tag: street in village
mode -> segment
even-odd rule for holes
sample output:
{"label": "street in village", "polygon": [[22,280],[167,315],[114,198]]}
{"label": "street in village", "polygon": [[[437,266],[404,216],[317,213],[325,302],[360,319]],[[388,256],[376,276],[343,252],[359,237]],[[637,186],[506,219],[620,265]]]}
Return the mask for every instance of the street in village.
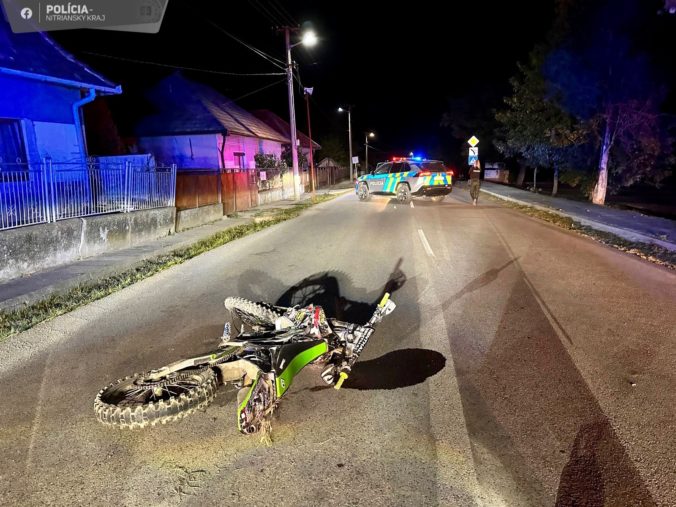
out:
{"label": "street in village", "polygon": [[[305,211],[302,216],[222,246],[77,310],[45,322],[0,344],[0,504],[5,505],[537,505],[676,505],[676,354],[676,273],[484,199],[474,208],[465,190],[458,188],[441,204],[418,199],[405,206],[385,196],[360,203],[353,192]],[[214,348],[228,318],[222,300],[231,295],[282,304],[316,302],[334,315],[353,322],[365,321],[386,286],[398,306],[377,330],[342,391],[325,386],[315,365],[306,368],[297,378],[273,420],[271,446],[237,432],[235,392],[222,390],[213,404],[178,423],[132,432],[104,427],[94,418],[93,401],[98,390],[115,379]]]}

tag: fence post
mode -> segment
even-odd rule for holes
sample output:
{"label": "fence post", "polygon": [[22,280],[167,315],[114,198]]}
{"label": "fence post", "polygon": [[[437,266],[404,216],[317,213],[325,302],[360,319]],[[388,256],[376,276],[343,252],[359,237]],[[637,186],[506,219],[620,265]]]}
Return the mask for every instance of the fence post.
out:
{"label": "fence post", "polygon": [[169,206],[175,206],[176,193],[177,177],[177,165],[172,163],[171,168],[170,199]]}
{"label": "fence post", "polygon": [[237,174],[233,168],[233,185],[234,205],[234,211],[236,212],[238,211],[237,206]]}
{"label": "fence post", "polygon": [[47,170],[45,161],[42,159],[39,164],[40,170],[39,172],[42,190],[42,199],[41,197],[43,211],[43,215],[47,223],[51,222],[51,208],[49,200],[50,198],[50,194],[48,186]]}
{"label": "fence post", "polygon": [[49,182],[49,202],[51,206],[51,213],[52,217],[51,221],[53,222],[57,221],[58,214],[58,197],[56,194],[55,181],[53,168],[52,161],[50,157],[45,157],[44,162],[45,172]]}
{"label": "fence post", "polygon": [[123,199],[122,212],[128,212],[130,208],[130,201],[131,203],[130,194],[130,162],[125,160],[124,165],[124,194]]}

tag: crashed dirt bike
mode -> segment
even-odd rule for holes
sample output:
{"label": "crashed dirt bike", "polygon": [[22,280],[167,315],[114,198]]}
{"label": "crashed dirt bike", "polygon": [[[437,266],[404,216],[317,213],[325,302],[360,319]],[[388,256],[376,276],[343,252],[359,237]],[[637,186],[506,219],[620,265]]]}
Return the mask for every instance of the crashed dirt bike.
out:
{"label": "crashed dirt bike", "polygon": [[[181,360],[160,368],[121,379],[102,389],[95,398],[94,408],[98,420],[107,425],[133,429],[174,421],[205,407],[213,400],[220,385],[232,384],[239,388],[237,399],[237,421],[239,430],[246,435],[269,428],[271,414],[292,383],[295,376],[310,362],[323,362],[325,366],[320,376],[328,384],[340,388],[372,335],[377,324],[396,307],[386,293],[367,324],[358,325],[327,318],[322,308],[314,305],[288,308],[253,302],[239,298],[225,299],[225,307],[241,320],[242,326],[236,338],[230,337],[230,324],[226,323],[221,343],[216,350],[199,356]],[[245,324],[252,330],[245,333]]]}

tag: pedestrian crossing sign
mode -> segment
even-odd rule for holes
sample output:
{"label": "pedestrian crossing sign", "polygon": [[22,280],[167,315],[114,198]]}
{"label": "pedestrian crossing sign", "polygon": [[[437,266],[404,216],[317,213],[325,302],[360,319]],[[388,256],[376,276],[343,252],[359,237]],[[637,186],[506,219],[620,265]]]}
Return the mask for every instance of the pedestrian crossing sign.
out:
{"label": "pedestrian crossing sign", "polygon": [[478,160],[478,147],[470,147],[469,150],[468,164],[471,165],[477,160]]}

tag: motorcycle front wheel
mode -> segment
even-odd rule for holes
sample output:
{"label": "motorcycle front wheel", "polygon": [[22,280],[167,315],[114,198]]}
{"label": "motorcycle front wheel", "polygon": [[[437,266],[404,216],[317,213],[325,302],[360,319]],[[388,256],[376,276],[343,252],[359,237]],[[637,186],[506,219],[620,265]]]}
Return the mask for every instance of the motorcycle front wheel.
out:
{"label": "motorcycle front wheel", "polygon": [[94,402],[94,408],[97,419],[104,424],[121,428],[136,429],[176,421],[200,409],[204,408],[214,399],[218,385],[218,380],[214,371],[209,368],[186,369],[171,373],[157,380],[150,379],[152,372],[137,374],[118,380],[101,390],[97,395]]}
{"label": "motorcycle front wheel", "polygon": [[224,304],[227,309],[245,323],[255,329],[274,329],[276,320],[283,314],[270,305],[263,303],[259,303],[236,297],[229,297],[225,299]]}

